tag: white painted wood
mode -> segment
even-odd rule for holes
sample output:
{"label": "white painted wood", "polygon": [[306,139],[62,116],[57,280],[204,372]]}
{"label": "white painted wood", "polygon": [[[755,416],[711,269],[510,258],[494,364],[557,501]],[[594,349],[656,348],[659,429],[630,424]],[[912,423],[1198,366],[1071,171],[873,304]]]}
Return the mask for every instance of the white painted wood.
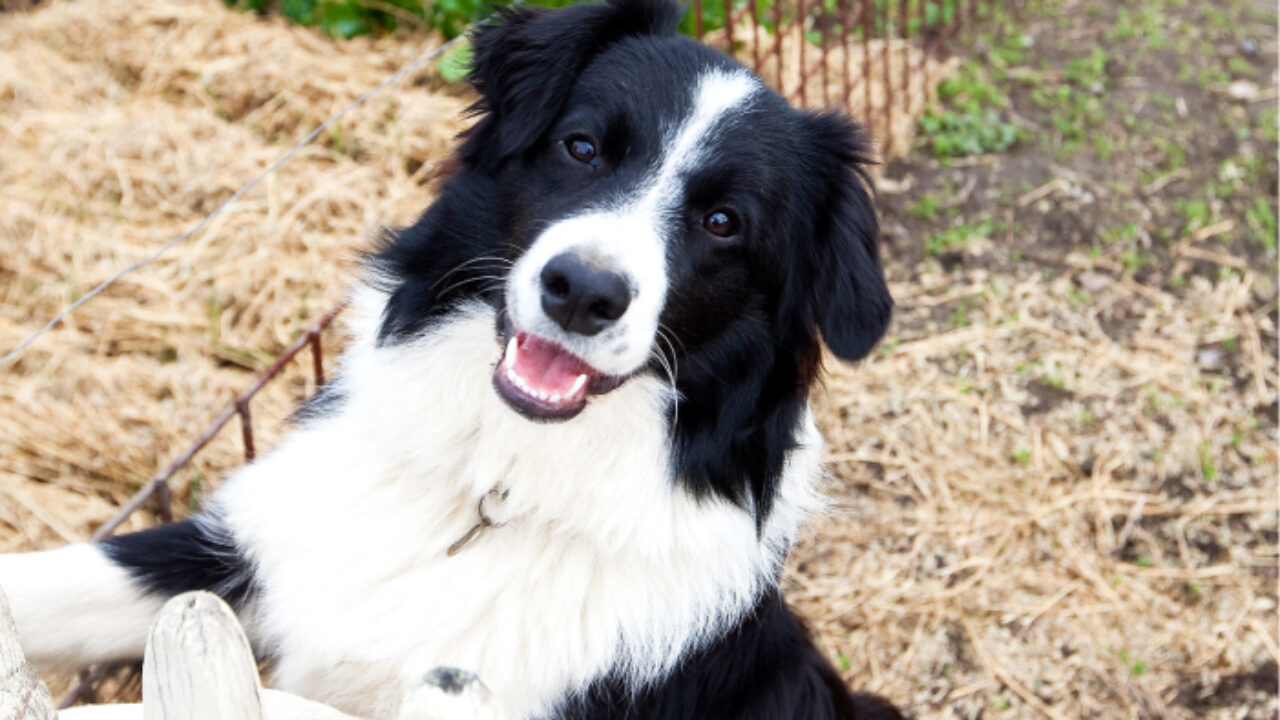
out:
{"label": "white painted wood", "polygon": [[408,692],[402,702],[399,720],[504,720],[504,715],[496,699],[480,679],[471,673],[453,668],[438,667],[427,674],[419,685]]}
{"label": "white painted wood", "polygon": [[27,662],[18,640],[17,630],[5,594],[0,589],[0,720],[51,720],[55,717],[53,704],[48,690],[34,669]]}
{"label": "white painted wood", "polygon": [[226,604],[211,593],[197,591],[176,596],[165,603],[152,625],[145,651],[143,669],[143,720],[264,720],[259,677],[249,644],[234,614]]}

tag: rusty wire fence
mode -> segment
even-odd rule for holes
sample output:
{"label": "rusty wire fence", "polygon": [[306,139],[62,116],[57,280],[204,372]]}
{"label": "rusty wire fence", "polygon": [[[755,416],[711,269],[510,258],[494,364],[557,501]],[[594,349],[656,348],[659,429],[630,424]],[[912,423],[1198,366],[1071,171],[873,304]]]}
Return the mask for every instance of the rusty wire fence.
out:
{"label": "rusty wire fence", "polygon": [[736,57],[796,106],[841,109],[870,130],[882,158],[904,154],[909,148],[916,124],[932,97],[936,81],[954,65],[955,55],[947,51],[946,43],[961,38],[966,30],[1017,4],[1013,0],[695,0],[684,28],[696,37]]}
{"label": "rusty wire fence", "polygon": [[[695,0],[684,21],[683,30],[741,61],[792,103],[802,107],[842,109],[869,129],[883,156],[906,151],[915,123],[931,98],[933,86],[949,66],[944,44],[993,14],[1012,7],[1018,0],[786,0]],[[161,523],[175,520],[174,477],[232,422],[237,419],[245,463],[257,455],[252,408],[253,397],[301,355],[307,356],[316,388],[325,383],[325,347],[324,337],[347,304],[344,299],[324,314],[218,413],[208,427],[168,464],[158,471],[92,535],[92,541],[103,541],[150,501]],[[127,664],[87,669],[61,700],[60,708],[137,689],[137,668]]]}

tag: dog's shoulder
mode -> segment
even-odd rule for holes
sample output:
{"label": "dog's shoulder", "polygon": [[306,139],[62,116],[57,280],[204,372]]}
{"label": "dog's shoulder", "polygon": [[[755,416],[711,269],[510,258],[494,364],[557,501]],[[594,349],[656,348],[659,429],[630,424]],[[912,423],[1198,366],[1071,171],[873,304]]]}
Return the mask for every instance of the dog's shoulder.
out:
{"label": "dog's shoulder", "polygon": [[754,608],[733,627],[685,659],[672,674],[635,694],[614,678],[601,679],[561,708],[555,720],[638,720],[642,718],[662,718],[666,720],[784,720],[902,720],[902,715],[889,703],[875,696],[850,694],[836,671],[811,642],[806,630],[775,589],[765,593]]}

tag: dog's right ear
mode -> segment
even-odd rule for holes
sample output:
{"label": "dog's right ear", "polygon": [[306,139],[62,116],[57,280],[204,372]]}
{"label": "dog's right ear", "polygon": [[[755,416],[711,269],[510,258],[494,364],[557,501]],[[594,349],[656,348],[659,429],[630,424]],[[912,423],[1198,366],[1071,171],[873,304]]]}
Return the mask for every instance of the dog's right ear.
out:
{"label": "dog's right ear", "polygon": [[472,68],[468,79],[482,97],[471,109],[481,117],[464,135],[465,141],[459,152],[465,168],[493,169],[503,161],[530,148],[549,127],[565,103],[574,82],[592,58],[609,45],[630,36],[675,34],[682,9],[669,0],[608,0],[604,3],[580,5],[559,10],[525,7],[501,10],[497,21],[477,28],[471,39],[473,53]]}

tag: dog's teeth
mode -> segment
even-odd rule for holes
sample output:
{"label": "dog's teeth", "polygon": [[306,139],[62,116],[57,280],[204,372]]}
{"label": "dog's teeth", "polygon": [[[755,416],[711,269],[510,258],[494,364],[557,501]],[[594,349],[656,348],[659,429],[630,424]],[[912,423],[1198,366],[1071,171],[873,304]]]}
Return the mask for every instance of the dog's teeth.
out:
{"label": "dog's teeth", "polygon": [[509,367],[514,367],[518,358],[518,339],[514,336],[510,338],[507,346],[506,355],[506,359]]}
{"label": "dog's teeth", "polygon": [[585,385],[588,379],[587,374],[578,375],[567,394],[570,396],[575,396]]}
{"label": "dog's teeth", "polygon": [[558,394],[551,394],[548,398],[550,402],[559,404],[563,399],[561,395],[557,393]]}

